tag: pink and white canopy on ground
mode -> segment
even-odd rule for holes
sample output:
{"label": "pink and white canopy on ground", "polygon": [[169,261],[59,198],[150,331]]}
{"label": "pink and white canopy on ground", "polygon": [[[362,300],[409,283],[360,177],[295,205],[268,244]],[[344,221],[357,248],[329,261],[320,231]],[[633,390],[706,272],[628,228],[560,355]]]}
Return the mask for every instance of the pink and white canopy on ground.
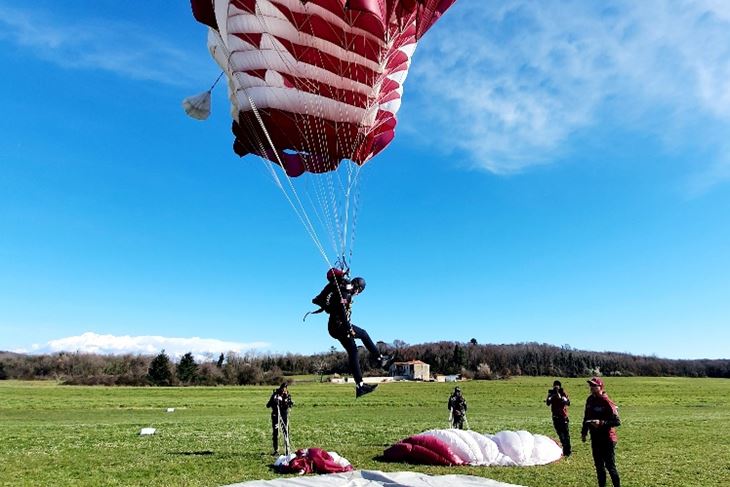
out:
{"label": "pink and white canopy on ground", "polygon": [[296,473],[301,475],[305,474],[314,473],[324,474],[345,472],[353,470],[353,468],[349,461],[335,452],[330,452],[317,448],[298,449],[295,453],[288,455],[282,455],[278,457],[274,464],[277,470],[283,473]]}
{"label": "pink and white canopy on ground", "polygon": [[210,27],[208,45],[212,56],[227,75],[233,117],[234,149],[240,156],[253,153],[282,165],[291,177],[307,172],[319,173],[334,170],[344,158],[362,165],[387,146],[393,138],[405,80],[417,41],[456,0],[191,0],[195,18]]}
{"label": "pink and white canopy on ground", "polygon": [[546,436],[525,431],[503,431],[493,435],[485,435],[472,431],[453,429],[432,430],[404,439],[385,450],[384,456],[387,460],[420,464],[448,465],[497,466],[530,466],[547,464],[559,460],[562,455],[562,449],[555,441]]}

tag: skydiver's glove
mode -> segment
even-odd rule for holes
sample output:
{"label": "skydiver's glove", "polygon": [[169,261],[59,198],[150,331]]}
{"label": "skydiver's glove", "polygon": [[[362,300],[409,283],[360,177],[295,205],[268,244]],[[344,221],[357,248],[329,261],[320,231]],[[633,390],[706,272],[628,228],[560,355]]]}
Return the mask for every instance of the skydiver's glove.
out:
{"label": "skydiver's glove", "polygon": [[353,328],[350,326],[347,333],[348,337],[350,337],[354,338],[356,334]]}
{"label": "skydiver's glove", "polygon": [[586,441],[586,436],[587,435],[583,434],[581,436],[581,440],[584,444]]}

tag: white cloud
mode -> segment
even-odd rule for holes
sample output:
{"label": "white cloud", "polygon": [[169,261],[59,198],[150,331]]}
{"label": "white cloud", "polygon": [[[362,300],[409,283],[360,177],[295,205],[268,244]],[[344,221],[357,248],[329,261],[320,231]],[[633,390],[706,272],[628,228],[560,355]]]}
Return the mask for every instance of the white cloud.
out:
{"label": "white cloud", "polygon": [[[709,124],[717,134],[730,128],[730,2],[719,0],[668,1],[662,0],[597,2],[516,0],[496,3],[458,2],[437,27],[427,34],[411,72],[419,91],[407,99],[413,111],[422,112],[440,124],[440,130],[428,131],[431,143],[468,152],[476,166],[497,173],[515,172],[532,165],[548,163],[568,147],[571,135],[601,123],[605,116],[636,131],[651,133],[671,147],[682,143],[682,132],[688,127]],[[721,179],[728,172],[715,166],[728,164],[720,153],[710,173]]]}
{"label": "white cloud", "polygon": [[200,56],[193,56],[176,46],[173,41],[148,32],[133,24],[105,19],[78,19],[70,20],[35,9],[23,9],[0,5],[0,41],[5,40],[41,59],[69,69],[88,69],[108,71],[124,77],[140,80],[149,80],[172,85],[196,85],[210,81],[197,73],[212,73],[211,64],[205,55],[204,42],[202,36]]}
{"label": "white cloud", "polygon": [[231,351],[238,353],[269,347],[267,342],[255,342],[247,343],[223,341],[217,339],[194,337],[188,338],[153,336],[126,336],[102,335],[91,332],[86,332],[79,336],[73,336],[52,340],[43,345],[33,344],[32,349],[33,353],[52,353],[61,351],[106,354],[158,354],[163,348],[170,357],[179,357],[188,352],[192,352],[196,359],[208,356],[214,356]]}

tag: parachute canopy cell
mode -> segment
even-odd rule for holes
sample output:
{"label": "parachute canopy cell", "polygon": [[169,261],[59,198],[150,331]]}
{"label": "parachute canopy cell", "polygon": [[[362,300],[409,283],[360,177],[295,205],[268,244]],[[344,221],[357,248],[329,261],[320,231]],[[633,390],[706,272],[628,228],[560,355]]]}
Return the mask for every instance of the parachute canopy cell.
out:
{"label": "parachute canopy cell", "polygon": [[198,21],[210,27],[208,45],[213,57],[227,75],[233,117],[234,151],[241,156],[253,153],[283,166],[289,176],[298,176],[305,172],[320,173],[335,170],[342,160],[348,159],[361,166],[386,147],[393,139],[405,80],[417,42],[456,0],[191,0],[193,14]]}

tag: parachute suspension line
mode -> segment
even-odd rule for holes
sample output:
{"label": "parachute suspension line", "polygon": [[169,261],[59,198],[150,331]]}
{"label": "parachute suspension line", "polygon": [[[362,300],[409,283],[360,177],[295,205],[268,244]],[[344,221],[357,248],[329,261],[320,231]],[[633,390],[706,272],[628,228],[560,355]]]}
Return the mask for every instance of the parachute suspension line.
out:
{"label": "parachute suspension line", "polygon": [[[282,192],[302,224],[325,261],[329,266],[329,259],[317,233],[316,228],[313,224],[308,214],[306,207],[301,200],[295,186],[286,171],[285,165],[282,160],[278,151],[266,127],[255,103],[245,88],[241,88],[241,83],[237,82],[238,86],[245,95],[251,107],[256,120],[265,137],[268,144],[264,144],[260,139],[256,130],[251,130],[249,133],[253,135],[262,155],[268,152],[266,146],[270,146],[277,163],[282,169],[286,178],[290,192],[285,187],[272,164],[271,164],[262,157],[261,159],[269,172],[274,182]],[[266,27],[264,19],[265,15],[260,11],[257,3],[257,13],[256,17],[264,28]],[[285,64],[288,61],[275,49],[278,54]],[[265,32],[271,32],[271,29],[261,29]],[[235,73],[237,79],[239,73]],[[227,57],[230,59],[230,52]]]}
{"label": "parachute suspension line", "polygon": [[[354,251],[354,242],[357,220],[356,216],[357,204],[353,205],[354,211],[351,210],[351,202],[353,202],[353,190],[359,195],[359,174],[362,169],[361,162],[356,162],[355,153],[364,136],[364,121],[370,112],[367,106],[359,123],[359,130],[354,134],[349,131],[343,131],[343,138],[338,138],[338,143],[344,151],[349,152],[351,164],[346,165],[347,175],[347,183],[344,191],[346,196],[344,214],[345,222],[343,226],[342,245],[340,255],[351,263]],[[347,72],[341,74],[340,78],[343,86],[349,83],[353,92],[355,87],[353,68],[357,63],[355,52],[347,42],[348,40],[346,36],[343,40],[343,47],[349,58],[347,64]],[[357,16],[352,22],[357,23]]]}
{"label": "parachute suspension line", "polygon": [[306,123],[300,124],[304,131],[310,157],[303,155],[307,162],[308,169],[316,173],[322,173],[315,176],[308,175],[308,180],[311,184],[312,192],[316,196],[319,208],[329,235],[333,250],[337,253],[338,243],[337,235],[340,221],[337,198],[332,181],[336,173],[324,172],[325,168],[321,165],[328,161],[318,161],[317,154],[327,154],[327,137],[322,118],[323,111],[321,102],[312,104],[305,100],[304,109],[306,115],[311,115],[304,118]]}
{"label": "parachute suspension line", "polygon": [[[288,174],[258,111],[247,93],[255,117],[285,174],[296,204],[285,188],[271,164],[266,164],[267,168],[322,254],[327,261],[326,253],[305,207],[309,206],[320,227],[326,230],[338,259],[344,263],[352,259],[359,201],[359,173],[362,168],[356,162],[341,164],[345,170],[325,171],[323,164],[338,163],[319,156],[329,154],[332,141],[328,145],[328,134],[332,134],[339,153],[350,153],[350,161],[354,161],[357,147],[367,135],[364,124],[365,120],[371,117],[374,106],[364,107],[359,131],[347,130],[347,123],[341,131],[336,120],[346,120],[345,107],[348,103],[358,107],[357,98],[348,100],[346,91],[338,90],[334,84],[326,83],[317,85],[308,69],[308,64],[294,62],[286,50],[273,41],[274,51],[291,73],[297,73],[297,80],[301,90],[317,96],[304,98],[304,116],[295,121],[304,136],[303,140],[305,147],[290,147],[299,154],[309,173],[322,173],[313,178],[311,174],[302,175],[301,183],[309,183],[311,191],[302,193],[309,199],[306,206],[302,201]],[[354,70],[357,64],[355,51],[351,49],[349,36],[345,35],[341,39],[340,45],[344,48],[347,72],[340,72],[341,87],[350,87],[353,93],[357,93]],[[342,103],[337,104],[338,116],[326,116],[324,100],[317,92],[323,89],[328,90],[332,99],[340,99]],[[256,16],[264,32],[272,32],[268,25],[268,16],[256,5]],[[300,44],[307,45],[306,38],[310,37],[305,28],[299,28]],[[303,8],[311,13],[307,19],[316,13],[310,5],[303,3]],[[263,141],[257,140],[262,154],[266,154]],[[333,130],[327,131],[327,120],[332,119]],[[315,51],[324,65],[323,54],[319,51]],[[259,134],[257,130],[253,132],[257,139]],[[313,202],[315,196],[318,204]]]}
{"label": "parachute suspension line", "polygon": [[[327,173],[326,178],[316,178],[318,182],[326,180],[329,188],[323,189],[323,182],[318,189],[324,195],[329,194],[334,216],[337,238],[333,235],[333,242],[336,253],[343,260],[347,260],[348,235],[350,218],[349,213],[352,183],[352,165],[356,166],[359,170],[359,164],[349,164],[340,164],[337,170]],[[350,132],[346,130],[338,131],[338,122],[333,120],[333,135],[338,148],[350,148],[349,152],[353,154],[354,141]],[[346,66],[351,70],[355,59],[355,54],[348,44],[348,38],[345,36],[341,38],[340,46],[348,55]],[[319,138],[321,153],[328,153],[326,130],[315,130],[321,134]],[[340,72],[340,86],[349,86],[354,89],[354,83],[352,79],[352,73],[348,71],[350,77]],[[321,102],[314,101],[316,116],[315,121],[325,120]],[[337,104],[339,115],[336,119],[345,120],[343,105],[347,103],[346,97]],[[324,85],[329,90],[330,98],[338,100],[340,96],[333,85]],[[343,172],[340,168],[344,165],[347,173],[347,185],[343,184],[341,176]],[[320,51],[315,51],[319,57],[322,65],[327,65]],[[343,194],[343,201],[338,201],[336,195]],[[344,203],[344,207],[340,213],[340,203]],[[315,140],[312,136],[308,135],[308,140]],[[309,6],[305,4],[304,8],[308,10]],[[329,205],[324,205],[324,209],[328,209]],[[349,160],[354,160],[351,156]],[[339,240],[339,245],[335,244]]]}
{"label": "parachute suspension line", "polygon": [[[285,189],[275,170],[270,164],[266,163],[267,166],[271,171],[276,183],[292,207],[312,239],[315,245],[320,252],[325,261],[329,266],[329,260],[325,251],[317,235],[316,229],[312,223],[302,202],[288,174],[283,170],[285,176],[299,208],[293,202],[289,194]],[[268,143],[275,155],[278,162],[282,169],[285,167],[267,129],[253,100],[245,90],[243,90],[250,104],[261,129],[266,137]]]}
{"label": "parachute suspension line", "polygon": [[[360,194],[361,186],[358,180],[356,184],[355,193],[353,200],[354,205],[353,214],[352,232],[351,233],[349,249],[349,261],[352,262],[354,252],[355,236],[356,238],[357,221],[359,213],[360,201]],[[360,178],[359,173],[363,169],[360,165],[356,173],[356,178]]]}
{"label": "parachute suspension line", "polygon": [[[311,175],[302,175],[312,188],[311,192],[304,191],[309,198],[310,205],[317,217],[320,224],[327,232],[330,238],[333,250],[337,252],[338,246],[336,237],[338,233],[336,229],[339,225],[339,215],[336,194],[332,182],[333,177],[330,173],[317,177],[308,177]],[[304,140],[308,147],[293,147],[302,159],[308,172],[322,172],[325,170],[317,159],[316,154],[327,154],[326,133],[323,126],[319,127],[314,126],[324,118],[321,103],[315,103],[320,110],[313,110],[309,107],[309,103],[305,98],[305,116],[300,119],[297,124],[304,132]],[[289,68],[290,72],[297,72],[299,81],[303,83],[309,93],[316,93],[316,86],[305,71],[304,74],[297,64],[291,62],[290,57],[285,56],[282,50],[276,48],[272,50],[277,54],[282,63]],[[264,33],[272,31],[266,23],[266,15],[262,13],[257,5],[257,17]],[[314,204],[311,193],[317,197],[318,205]],[[299,30],[300,38],[305,35]],[[309,6],[302,4],[306,10]],[[329,186],[324,186],[326,181]],[[301,42],[303,46],[307,42]]]}

